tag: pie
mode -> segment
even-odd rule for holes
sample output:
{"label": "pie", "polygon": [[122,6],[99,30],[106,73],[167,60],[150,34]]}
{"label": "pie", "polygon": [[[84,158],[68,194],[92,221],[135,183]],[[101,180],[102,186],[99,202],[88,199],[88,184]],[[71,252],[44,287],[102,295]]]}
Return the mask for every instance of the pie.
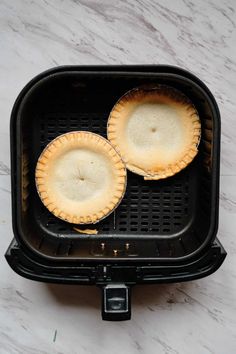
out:
{"label": "pie", "polygon": [[109,215],[119,204],[125,192],[126,186],[126,168],[121,158],[112,145],[104,138],[94,133],[78,131],[79,132],[70,132],[59,136],[47,145],[38,160],[35,174],[37,191],[44,205],[57,217],[74,224],[84,224],[95,223]]}
{"label": "pie", "polygon": [[155,85],[133,89],[120,98],[112,110],[109,117],[107,131],[108,138],[117,151],[119,152],[128,169],[133,172],[138,174],[144,176],[144,179],[156,180],[165,178],[175,174],[187,166],[194,158],[197,154],[201,131],[200,119],[197,111],[190,99],[175,88],[163,85]]}

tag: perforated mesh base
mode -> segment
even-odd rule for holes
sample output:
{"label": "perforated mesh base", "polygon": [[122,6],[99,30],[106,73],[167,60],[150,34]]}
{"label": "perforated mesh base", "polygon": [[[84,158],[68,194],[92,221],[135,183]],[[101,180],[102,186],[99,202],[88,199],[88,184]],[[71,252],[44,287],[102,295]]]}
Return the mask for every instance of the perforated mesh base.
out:
{"label": "perforated mesh base", "polygon": [[[175,176],[166,180],[154,181],[144,181],[143,177],[128,172],[128,178],[127,189],[123,200],[114,213],[96,225],[100,234],[123,234],[135,235],[139,234],[150,235],[172,235],[177,233],[187,226],[191,220],[194,197],[194,185],[196,182],[196,175],[194,171],[197,167],[197,161],[195,161],[190,166]],[[66,132],[76,130],[88,130],[97,133],[106,137],[107,114],[99,114],[94,113],[86,114],[87,113],[79,114],[71,113],[64,115],[59,113],[40,116],[40,138],[41,150],[53,139],[57,136]],[[58,219],[48,212],[46,208],[41,205],[40,222],[45,228],[56,234],[61,233],[68,234],[75,233],[71,225]]]}

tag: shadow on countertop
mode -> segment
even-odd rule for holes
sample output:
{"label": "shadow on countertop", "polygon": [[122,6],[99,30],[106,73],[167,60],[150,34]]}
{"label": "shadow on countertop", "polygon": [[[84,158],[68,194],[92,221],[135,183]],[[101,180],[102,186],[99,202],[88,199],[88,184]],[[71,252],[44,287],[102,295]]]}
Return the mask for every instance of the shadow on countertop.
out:
{"label": "shadow on countertop", "polygon": [[[133,312],[142,308],[145,311],[150,310],[148,311],[169,310],[174,309],[175,305],[180,304],[198,302],[194,297],[194,293],[197,289],[199,287],[198,282],[194,281],[194,282],[167,284],[143,285],[137,285],[132,288],[131,299],[131,305]],[[101,305],[101,289],[95,286],[82,286],[74,285],[52,284],[45,284],[51,294],[59,304],[81,308],[93,308],[100,311]]]}

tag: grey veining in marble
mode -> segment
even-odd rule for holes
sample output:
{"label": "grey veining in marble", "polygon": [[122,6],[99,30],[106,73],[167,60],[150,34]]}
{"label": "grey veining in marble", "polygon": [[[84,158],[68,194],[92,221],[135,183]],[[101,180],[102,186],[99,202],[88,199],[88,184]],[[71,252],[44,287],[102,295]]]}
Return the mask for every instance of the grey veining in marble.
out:
{"label": "grey veining in marble", "polygon": [[[115,353],[208,354],[234,354],[236,350],[236,171],[236,107],[235,103],[236,81],[236,2],[232,0],[155,0],[104,0],[100,1],[92,0],[41,0],[37,1],[15,0],[0,0],[0,201],[0,249],[1,253],[0,282],[0,354],[97,353]],[[192,71],[206,83],[216,98],[222,115],[222,143],[220,217],[218,235],[228,252],[228,257],[218,272],[208,278],[185,284],[138,286],[133,291],[133,318],[130,322],[116,323],[102,322],[100,318],[100,291],[96,288],[39,284],[19,277],[7,265],[3,255],[13,236],[11,224],[9,136],[9,122],[10,112],[15,99],[21,89],[33,76],[50,67],[66,64],[160,64],[158,63],[177,65]]]}

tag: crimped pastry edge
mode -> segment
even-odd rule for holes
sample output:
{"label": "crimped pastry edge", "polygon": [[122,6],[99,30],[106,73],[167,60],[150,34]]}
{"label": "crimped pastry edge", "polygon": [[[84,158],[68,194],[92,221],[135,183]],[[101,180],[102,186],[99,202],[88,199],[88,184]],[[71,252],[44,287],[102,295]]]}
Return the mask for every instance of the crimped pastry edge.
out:
{"label": "crimped pastry edge", "polygon": [[[122,200],[126,190],[127,182],[127,174],[126,167],[120,155],[109,141],[103,137],[95,133],[90,132],[86,131],[73,131],[60,135],[51,141],[44,149],[39,156],[35,170],[35,178],[36,188],[39,196],[41,200],[47,209],[53,214],[57,217],[67,222],[75,224],[95,224],[110,215],[119,205]],[[119,164],[121,165],[120,169],[123,173],[117,177],[124,179],[122,183],[121,181],[117,184],[122,186],[122,188],[117,187],[112,199],[109,204],[109,205],[104,208],[91,216],[81,217],[74,215],[66,214],[61,208],[57,207],[54,203],[50,201],[47,191],[42,189],[42,183],[38,180],[43,178],[43,176],[36,176],[39,170],[38,165],[46,165],[46,161],[52,156],[53,151],[56,151],[58,147],[58,142],[64,138],[68,138],[70,136],[75,135],[77,136],[79,134],[84,135],[86,134],[88,138],[92,137],[97,139],[101,142],[103,141],[107,151],[112,151],[115,153],[109,156],[113,159],[115,155],[119,160]],[[46,195],[42,195],[44,192]],[[49,201],[46,203],[46,199]]]}
{"label": "crimped pastry edge", "polygon": [[[113,107],[110,113],[107,124],[107,137],[108,139],[119,153],[124,161],[128,170],[144,177],[145,180],[157,180],[166,178],[174,175],[189,165],[197,154],[201,136],[201,127],[200,118],[197,110],[191,100],[187,96],[177,89],[171,86],[160,84],[149,84],[137,87],[130,90],[120,97]],[[110,127],[113,126],[113,130],[115,125],[114,123],[117,119],[119,115],[119,108],[127,102],[137,99],[137,97],[144,97],[144,95],[149,94],[156,91],[161,91],[162,95],[165,95],[171,98],[177,102],[187,105],[194,111],[188,116],[192,119],[193,125],[195,122],[195,133],[193,134],[193,138],[188,150],[176,163],[170,165],[166,168],[157,172],[153,170],[146,170],[126,160],[125,155],[120,150],[119,145],[115,142],[116,138],[109,138]],[[114,129],[111,133],[114,135]],[[116,113],[116,116],[113,114]]]}

